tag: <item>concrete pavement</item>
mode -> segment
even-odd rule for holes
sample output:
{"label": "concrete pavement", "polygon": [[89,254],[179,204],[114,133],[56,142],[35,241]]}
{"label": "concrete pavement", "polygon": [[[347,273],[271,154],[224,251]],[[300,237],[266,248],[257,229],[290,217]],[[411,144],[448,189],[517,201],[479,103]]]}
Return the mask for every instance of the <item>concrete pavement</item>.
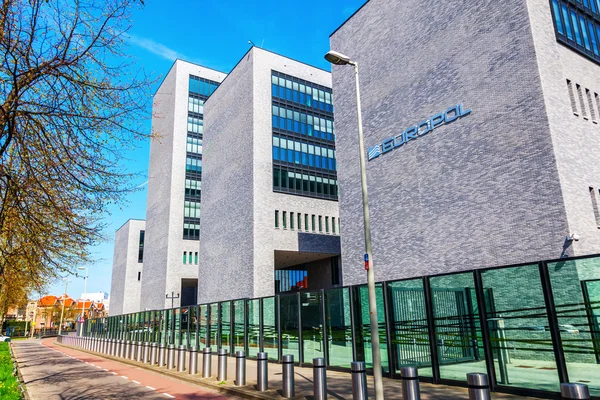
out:
{"label": "concrete pavement", "polygon": [[16,341],[11,344],[28,392],[32,400],[135,399],[161,399],[175,398],[184,400],[201,399],[210,399],[219,400],[228,398],[209,389],[166,377],[152,372],[99,357],[73,349],[53,345],[54,338],[53,339]]}

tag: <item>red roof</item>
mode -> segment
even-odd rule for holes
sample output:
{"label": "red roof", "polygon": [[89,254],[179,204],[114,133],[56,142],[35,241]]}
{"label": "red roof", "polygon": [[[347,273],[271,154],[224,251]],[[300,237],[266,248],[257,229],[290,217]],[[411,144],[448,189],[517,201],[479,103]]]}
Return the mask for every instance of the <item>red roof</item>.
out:
{"label": "red roof", "polygon": [[94,303],[93,302],[93,301],[88,300],[84,300],[82,301],[78,300],[77,303],[77,308],[79,309],[83,308],[86,309],[90,309]]}
{"label": "red roof", "polygon": [[49,296],[45,296],[40,299],[39,301],[39,305],[42,307],[46,307],[55,305],[57,303],[58,299],[56,296],[50,295]]}

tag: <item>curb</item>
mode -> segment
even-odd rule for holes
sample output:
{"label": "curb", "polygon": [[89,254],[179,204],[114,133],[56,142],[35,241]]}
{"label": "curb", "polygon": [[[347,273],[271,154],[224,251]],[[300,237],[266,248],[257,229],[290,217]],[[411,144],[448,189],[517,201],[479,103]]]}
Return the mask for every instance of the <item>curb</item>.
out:
{"label": "curb", "polygon": [[[65,345],[54,341],[53,344],[62,347],[68,348],[99,357],[153,372],[199,386],[205,387],[216,391],[220,393],[247,399],[257,399],[261,400],[286,399],[279,394],[277,390],[271,389],[265,392],[259,392],[254,389],[254,385],[240,386],[233,386],[231,383],[219,384],[215,377],[207,378],[192,378],[189,374],[183,375],[180,373],[170,371],[159,367],[107,355],[100,353],[93,352],[79,348]],[[302,396],[294,396],[291,400],[298,400],[305,399],[308,397]]]}
{"label": "curb", "polygon": [[13,361],[14,369],[15,370],[19,383],[19,387],[21,390],[21,394],[24,400],[31,400],[31,398],[28,393],[27,390],[21,371],[19,367],[19,364],[14,354],[12,342],[12,340],[9,345],[9,347],[11,358],[12,363]]}

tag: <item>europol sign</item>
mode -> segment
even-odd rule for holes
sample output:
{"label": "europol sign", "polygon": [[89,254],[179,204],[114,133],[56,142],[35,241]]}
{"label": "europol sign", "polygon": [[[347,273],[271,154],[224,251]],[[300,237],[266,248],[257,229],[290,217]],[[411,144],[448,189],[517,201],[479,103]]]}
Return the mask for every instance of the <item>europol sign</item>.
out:
{"label": "europol sign", "polygon": [[449,108],[444,112],[437,114],[426,120],[418,124],[407,129],[400,134],[385,140],[381,143],[368,149],[368,162],[399,147],[407,143],[412,140],[416,139],[429,133],[440,126],[451,123],[470,114],[472,109],[465,110],[461,103]]}

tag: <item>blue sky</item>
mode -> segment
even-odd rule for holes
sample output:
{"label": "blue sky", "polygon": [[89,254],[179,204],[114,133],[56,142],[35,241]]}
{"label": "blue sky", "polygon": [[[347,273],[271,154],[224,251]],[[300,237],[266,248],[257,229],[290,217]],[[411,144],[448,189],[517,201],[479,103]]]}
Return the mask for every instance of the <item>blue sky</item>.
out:
{"label": "blue sky", "polygon": [[[128,52],[138,59],[140,66],[153,77],[165,76],[176,57],[228,73],[249,48],[248,40],[268,50],[329,70],[330,66],[322,57],[329,49],[329,35],[355,11],[363,4],[365,0],[341,0],[319,1],[315,0],[293,1],[286,0],[230,1],[173,0],[167,1],[145,0],[145,7],[133,13]],[[107,221],[107,236],[112,240],[90,249],[98,261],[89,267],[88,292],[110,291],[114,232],[130,218],[145,219],[146,190],[129,195],[129,202],[121,207],[114,207]],[[128,169],[146,174],[149,154],[149,141],[139,144],[138,148],[128,153]],[[69,277],[68,294],[77,298],[84,290],[83,278]],[[49,287],[48,293],[59,294],[64,290],[64,282],[58,282]]]}

